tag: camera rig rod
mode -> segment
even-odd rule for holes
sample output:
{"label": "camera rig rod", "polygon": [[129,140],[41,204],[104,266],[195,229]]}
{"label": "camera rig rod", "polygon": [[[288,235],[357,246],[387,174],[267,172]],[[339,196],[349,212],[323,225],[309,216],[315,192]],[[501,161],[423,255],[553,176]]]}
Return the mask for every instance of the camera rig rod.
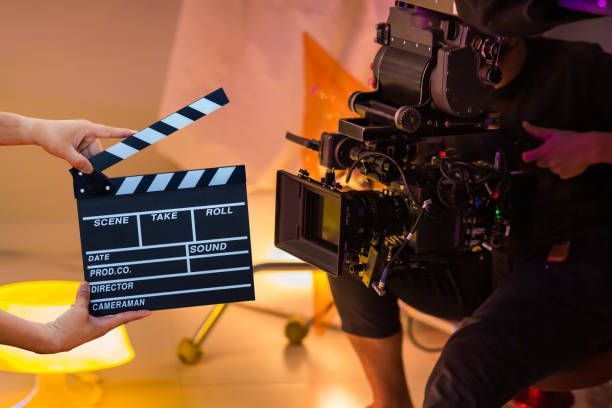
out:
{"label": "camera rig rod", "polygon": [[290,132],[286,132],[285,138],[290,141],[297,144],[301,145],[307,148],[318,152],[320,149],[320,142],[316,140],[305,138],[301,136],[294,134]]}

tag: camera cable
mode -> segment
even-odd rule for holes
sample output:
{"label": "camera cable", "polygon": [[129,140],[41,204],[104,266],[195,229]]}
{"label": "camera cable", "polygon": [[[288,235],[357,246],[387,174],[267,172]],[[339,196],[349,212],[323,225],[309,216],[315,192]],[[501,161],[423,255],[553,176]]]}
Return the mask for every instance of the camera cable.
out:
{"label": "camera cable", "polygon": [[362,162],[365,158],[378,156],[383,158],[387,160],[393,164],[398,170],[402,184],[409,199],[411,207],[417,208],[420,206],[414,194],[410,188],[408,184],[406,175],[403,169],[396,160],[389,156],[383,153],[378,152],[366,151],[362,151],[358,153],[357,158],[351,165],[347,170],[347,174],[345,179],[345,183],[348,184],[353,172],[356,168],[358,164]]}
{"label": "camera cable", "polygon": [[393,255],[383,270],[380,280],[372,286],[379,296],[384,296],[386,292],[385,288],[389,273],[389,269],[394,262],[398,257],[413,236],[423,216],[432,203],[432,199],[426,199],[423,203],[419,212],[413,224],[405,238],[403,242],[398,249]]}

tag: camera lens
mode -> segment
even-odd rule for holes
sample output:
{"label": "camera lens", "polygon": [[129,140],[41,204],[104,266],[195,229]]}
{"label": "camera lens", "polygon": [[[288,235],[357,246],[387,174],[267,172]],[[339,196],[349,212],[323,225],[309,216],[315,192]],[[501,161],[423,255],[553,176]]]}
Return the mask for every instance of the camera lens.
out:
{"label": "camera lens", "polygon": [[364,250],[369,246],[371,240],[381,237],[401,234],[409,228],[412,218],[410,207],[407,201],[403,196],[378,193],[371,191],[351,191],[347,195],[346,217],[343,221],[345,230],[344,237],[356,237],[349,247]]}

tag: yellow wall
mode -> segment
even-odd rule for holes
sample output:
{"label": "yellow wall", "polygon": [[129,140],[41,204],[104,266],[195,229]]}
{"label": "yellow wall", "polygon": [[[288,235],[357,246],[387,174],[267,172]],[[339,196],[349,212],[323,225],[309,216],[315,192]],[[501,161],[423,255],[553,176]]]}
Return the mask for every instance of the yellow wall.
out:
{"label": "yellow wall", "polygon": [[[47,118],[84,118],[107,124],[140,129],[158,118],[158,111],[181,2],[157,0],[111,0],[99,1],[61,0],[21,0],[3,2],[0,15],[0,110]],[[25,220],[76,221],[76,213],[67,164],[48,155],[36,147],[0,147],[0,222]],[[108,171],[109,175],[130,174],[163,170],[173,170],[175,166],[151,152],[145,152]]]}

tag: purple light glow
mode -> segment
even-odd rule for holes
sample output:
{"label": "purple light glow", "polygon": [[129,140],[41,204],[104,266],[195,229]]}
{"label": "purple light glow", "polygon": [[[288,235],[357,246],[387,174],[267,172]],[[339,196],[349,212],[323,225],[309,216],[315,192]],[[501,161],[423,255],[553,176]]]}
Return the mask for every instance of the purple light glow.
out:
{"label": "purple light glow", "polygon": [[568,9],[576,11],[599,15],[608,15],[612,16],[612,8],[608,0],[558,0],[559,6]]}

